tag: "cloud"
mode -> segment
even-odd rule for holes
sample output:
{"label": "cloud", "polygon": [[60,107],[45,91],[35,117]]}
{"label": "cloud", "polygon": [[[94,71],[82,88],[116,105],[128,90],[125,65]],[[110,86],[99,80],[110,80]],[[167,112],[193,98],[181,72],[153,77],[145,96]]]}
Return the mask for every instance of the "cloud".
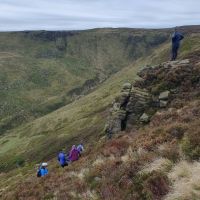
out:
{"label": "cloud", "polygon": [[15,30],[71,30],[76,30],[100,27],[142,27],[151,28],[169,27],[182,25],[199,24],[200,20],[200,14],[199,10],[200,4],[199,0],[153,0],[85,0],[12,0],[0,0],[0,31]]}

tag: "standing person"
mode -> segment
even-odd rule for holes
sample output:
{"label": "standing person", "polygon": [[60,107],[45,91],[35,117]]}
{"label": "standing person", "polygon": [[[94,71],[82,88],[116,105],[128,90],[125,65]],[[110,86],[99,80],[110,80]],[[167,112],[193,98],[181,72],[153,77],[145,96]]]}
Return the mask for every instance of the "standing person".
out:
{"label": "standing person", "polygon": [[64,168],[64,167],[68,165],[65,154],[64,153],[61,149],[58,155],[58,160],[60,164],[60,166]]}
{"label": "standing person", "polygon": [[175,30],[172,36],[172,56],[171,60],[173,61],[176,60],[178,54],[178,50],[180,45],[180,42],[184,37],[181,33],[177,31],[177,28],[175,28]]}
{"label": "standing person", "polygon": [[78,160],[79,158],[79,152],[76,147],[77,146],[73,145],[71,150],[69,154],[69,158],[71,162],[72,160],[72,162]]}

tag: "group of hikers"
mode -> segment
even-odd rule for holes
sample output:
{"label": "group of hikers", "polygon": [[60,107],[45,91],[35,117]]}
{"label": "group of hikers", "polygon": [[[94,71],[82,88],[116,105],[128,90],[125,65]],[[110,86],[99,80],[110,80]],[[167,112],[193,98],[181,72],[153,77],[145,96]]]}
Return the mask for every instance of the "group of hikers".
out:
{"label": "group of hikers", "polygon": [[[78,160],[84,150],[83,144],[82,143],[80,144],[76,147],[77,146],[73,145],[69,153],[65,154],[65,151],[64,150],[60,150],[57,158],[60,166],[63,168],[66,166],[68,166],[70,163]],[[47,168],[48,164],[46,163],[42,163],[39,167],[37,171],[37,177],[42,177],[48,174],[48,170]]]}

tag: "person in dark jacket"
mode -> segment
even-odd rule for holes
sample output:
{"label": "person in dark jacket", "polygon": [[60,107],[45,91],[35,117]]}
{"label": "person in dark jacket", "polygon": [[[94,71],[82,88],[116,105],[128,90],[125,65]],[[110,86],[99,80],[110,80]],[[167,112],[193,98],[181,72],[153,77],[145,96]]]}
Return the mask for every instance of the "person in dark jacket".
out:
{"label": "person in dark jacket", "polygon": [[64,167],[68,165],[68,163],[66,159],[66,157],[63,151],[61,150],[58,155],[58,160],[60,164],[60,166],[64,168]]}
{"label": "person in dark jacket", "polygon": [[172,56],[171,60],[173,61],[176,60],[178,54],[178,50],[180,45],[180,42],[184,37],[181,33],[177,31],[177,28],[175,28],[175,31],[172,36]]}

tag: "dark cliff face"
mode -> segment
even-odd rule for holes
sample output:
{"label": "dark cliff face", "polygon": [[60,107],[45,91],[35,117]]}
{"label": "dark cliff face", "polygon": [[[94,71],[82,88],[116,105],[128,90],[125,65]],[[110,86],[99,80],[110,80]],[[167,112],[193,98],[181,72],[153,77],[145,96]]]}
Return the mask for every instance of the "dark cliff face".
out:
{"label": "dark cliff face", "polygon": [[49,41],[56,41],[56,39],[60,38],[64,38],[72,36],[79,33],[78,31],[26,31],[22,32],[23,33],[21,34],[25,37],[36,40]]}

